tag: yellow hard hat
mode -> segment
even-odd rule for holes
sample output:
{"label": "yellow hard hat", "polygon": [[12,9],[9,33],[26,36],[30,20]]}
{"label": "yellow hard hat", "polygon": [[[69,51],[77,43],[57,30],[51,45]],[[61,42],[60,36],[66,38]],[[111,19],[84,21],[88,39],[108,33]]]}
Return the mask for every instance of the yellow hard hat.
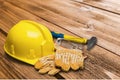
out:
{"label": "yellow hard hat", "polygon": [[40,24],[33,21],[25,20],[23,20],[21,21],[14,26],[12,28],[9,32],[7,36],[6,43],[5,41],[4,49],[6,53],[14,58],[18,59],[19,60],[25,62],[29,64],[34,65],[39,58],[45,56],[50,55],[48,54],[53,54],[54,52],[54,45],[52,36],[49,30],[44,26]]}

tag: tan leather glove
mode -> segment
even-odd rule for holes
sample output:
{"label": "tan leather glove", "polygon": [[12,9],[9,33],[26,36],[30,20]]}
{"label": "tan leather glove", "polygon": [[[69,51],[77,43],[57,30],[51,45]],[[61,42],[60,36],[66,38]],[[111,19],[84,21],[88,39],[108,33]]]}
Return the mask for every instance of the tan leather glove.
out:
{"label": "tan leather glove", "polygon": [[81,50],[72,49],[68,49],[60,47],[57,47],[55,55],[51,55],[43,57],[38,60],[34,66],[36,69],[39,69],[39,73],[43,74],[48,73],[50,75],[54,75],[60,71],[60,69],[57,69],[56,66],[59,67],[64,71],[69,71],[70,67],[71,68],[74,70],[78,70],[79,68],[83,68],[84,66],[84,61],[85,57],[83,55]]}
{"label": "tan leather glove", "polygon": [[84,59],[87,57],[84,57],[82,51],[81,50],[73,49],[66,49],[61,47],[60,49],[60,47],[56,50],[55,59],[55,65],[62,68],[63,71],[69,71],[70,67],[71,68],[74,70],[78,70],[79,68],[83,68],[84,66],[83,62],[84,64]]}
{"label": "tan leather glove", "polygon": [[54,55],[48,55],[50,56],[46,56],[39,59],[34,66],[36,69],[39,69],[39,73],[43,74],[48,73],[49,75],[53,75],[57,74],[60,70],[61,69],[57,69],[55,66],[54,59]]}

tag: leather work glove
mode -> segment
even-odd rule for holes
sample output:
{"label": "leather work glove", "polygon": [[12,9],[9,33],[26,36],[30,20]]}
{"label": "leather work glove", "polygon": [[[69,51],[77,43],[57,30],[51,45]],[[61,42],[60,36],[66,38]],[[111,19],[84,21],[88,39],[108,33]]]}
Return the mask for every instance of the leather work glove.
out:
{"label": "leather work glove", "polygon": [[84,66],[84,59],[87,57],[84,57],[81,50],[73,49],[68,49],[58,46],[60,47],[56,47],[56,51],[54,55],[51,55],[43,57],[38,60],[34,66],[36,69],[39,69],[39,73],[43,74],[48,73],[50,75],[54,75],[59,72],[60,72],[60,69],[59,69],[55,67],[59,67],[64,71],[69,71],[70,69],[70,68],[74,70],[78,70],[80,68],[82,69]]}
{"label": "leather work glove", "polygon": [[86,55],[84,58],[82,51],[81,50],[73,49],[67,49],[60,47],[56,50],[55,59],[55,65],[62,68],[63,71],[69,71],[70,68],[74,70],[78,70],[80,67],[82,69],[84,67],[84,63],[83,65],[84,61],[85,57],[86,59]]}
{"label": "leather work glove", "polygon": [[39,59],[34,66],[36,69],[39,69],[39,73],[43,74],[48,73],[49,75],[53,75],[57,74],[60,70],[61,69],[58,69],[55,67],[54,58],[56,56],[52,55],[48,55],[50,56],[46,56]]}

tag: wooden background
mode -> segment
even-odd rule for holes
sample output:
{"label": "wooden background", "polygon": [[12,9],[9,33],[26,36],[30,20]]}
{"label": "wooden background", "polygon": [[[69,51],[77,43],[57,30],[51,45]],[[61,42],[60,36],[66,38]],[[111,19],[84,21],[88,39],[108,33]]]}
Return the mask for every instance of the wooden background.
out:
{"label": "wooden background", "polygon": [[[85,2],[81,2],[81,0],[0,0],[0,78],[24,78],[24,79],[28,78],[47,79],[47,78],[52,79],[104,79],[120,79],[120,0],[85,0]],[[41,23],[45,25],[51,30],[80,37],[84,37],[89,39],[91,36],[95,36],[99,39],[98,40],[97,46],[89,52],[87,50],[85,53],[88,57],[85,61],[85,69],[83,70],[74,71],[70,70],[69,72],[61,72],[58,74],[54,76],[50,76],[46,74],[44,75],[40,75],[34,68],[34,67],[16,60],[10,57],[4,52],[3,47],[7,34],[11,27],[21,20],[25,20],[23,19],[32,20]],[[87,25],[91,25],[92,29],[89,30]]]}

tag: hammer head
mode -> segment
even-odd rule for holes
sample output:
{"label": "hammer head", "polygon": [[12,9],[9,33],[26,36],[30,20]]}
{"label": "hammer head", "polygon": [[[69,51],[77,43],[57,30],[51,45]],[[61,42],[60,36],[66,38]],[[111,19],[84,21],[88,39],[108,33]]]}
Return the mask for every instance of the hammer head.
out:
{"label": "hammer head", "polygon": [[95,37],[91,37],[87,42],[87,50],[91,50],[96,44],[97,42],[97,38]]}

